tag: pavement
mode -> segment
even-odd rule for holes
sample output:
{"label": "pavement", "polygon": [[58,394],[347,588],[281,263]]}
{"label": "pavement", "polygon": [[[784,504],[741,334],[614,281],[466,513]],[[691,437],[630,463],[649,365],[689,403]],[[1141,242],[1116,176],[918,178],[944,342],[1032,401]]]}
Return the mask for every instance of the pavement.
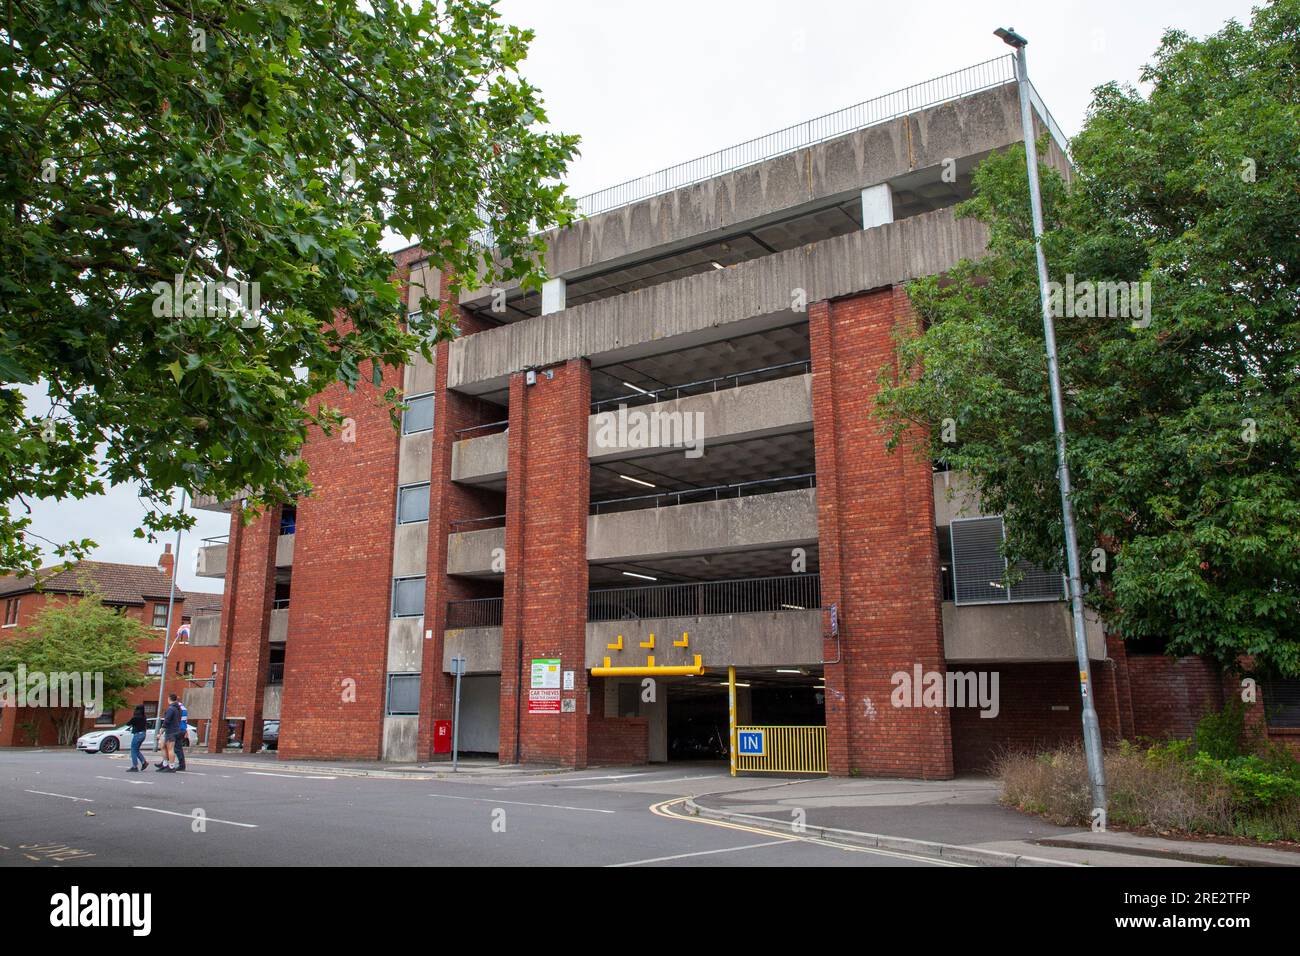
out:
{"label": "pavement", "polygon": [[260,865],[955,866],[1300,866],[1300,854],[1264,848],[1196,843],[1056,826],[998,805],[997,782],[975,777],[936,781],[815,778],[729,777],[725,766],[709,763],[566,770],[502,766],[490,759],[466,759],[455,774],[448,764],[279,761],[275,754],[190,753],[187,774],[126,773],[126,757],[16,748],[0,751],[0,866],[81,865]]}

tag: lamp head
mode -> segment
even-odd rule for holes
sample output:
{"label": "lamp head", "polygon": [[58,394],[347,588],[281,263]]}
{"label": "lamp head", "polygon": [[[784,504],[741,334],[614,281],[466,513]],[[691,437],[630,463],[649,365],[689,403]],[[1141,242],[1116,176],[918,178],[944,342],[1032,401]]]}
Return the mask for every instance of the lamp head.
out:
{"label": "lamp head", "polygon": [[997,36],[1010,46],[1017,49],[1023,48],[1029,42],[1025,38],[1016,33],[1013,28],[999,28],[994,31],[994,35]]}

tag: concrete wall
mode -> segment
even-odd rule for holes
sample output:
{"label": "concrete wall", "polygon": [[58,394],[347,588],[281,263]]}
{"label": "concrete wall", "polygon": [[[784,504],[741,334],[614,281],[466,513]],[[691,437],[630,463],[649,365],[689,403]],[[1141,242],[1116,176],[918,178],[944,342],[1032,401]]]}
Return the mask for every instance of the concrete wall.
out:
{"label": "concrete wall", "polygon": [[186,707],[189,720],[203,720],[210,719],[212,715],[213,695],[213,686],[187,686],[182,693],[182,698]]}
{"label": "concrete wall", "polygon": [[395,618],[390,621],[387,656],[387,669],[389,673],[420,673],[422,668],[422,644],[424,632],[424,617]]}
{"label": "concrete wall", "polygon": [[451,659],[459,654],[466,659],[466,674],[500,674],[502,653],[502,628],[498,626],[444,630],[444,644],[442,670],[446,673],[451,673]]}
{"label": "concrete wall", "polygon": [[285,534],[278,537],[276,549],[276,566],[280,568],[292,566],[295,544],[296,534]]}
{"label": "concrete wall", "polygon": [[509,373],[587,355],[597,365],[656,352],[681,344],[719,340],[737,334],[737,324],[768,315],[789,322],[795,289],[804,289],[806,302],[831,299],[950,269],[961,258],[978,258],[986,248],[986,228],[972,220],[955,220],[949,208],[870,229],[862,230],[737,265],[661,284],[630,294],[571,307],[560,312],[496,328],[451,342],[449,353],[448,386],[478,395],[505,388]]}
{"label": "concrete wall", "polygon": [[969,480],[964,474],[953,472],[941,472],[933,474],[933,487],[936,527],[948,527],[954,518],[972,518],[984,516],[978,498],[970,486]]}
{"label": "concrete wall", "polygon": [[[1023,139],[1015,84],[1005,85],[888,121],[582,220],[569,227],[546,234],[546,262],[552,275],[569,277],[635,260],[649,251],[665,252],[763,222],[776,214],[787,215],[854,196],[862,189],[915,171],[940,166],[946,158],[970,157]],[[461,303],[482,301],[490,295],[491,289],[463,293]]]}
{"label": "concrete wall", "polygon": [[227,543],[215,543],[202,546],[197,551],[196,575],[203,577],[224,577],[226,572],[226,563],[228,548]]}
{"label": "concrete wall", "polygon": [[506,472],[508,437],[508,429],[501,432],[474,437],[455,442],[452,451],[452,481],[474,481],[479,482],[504,480]]}
{"label": "concrete wall", "polygon": [[191,631],[189,643],[191,646],[214,647],[219,645],[221,636],[220,629],[221,616],[219,612],[194,614],[191,621]]}
{"label": "concrete wall", "polygon": [[447,557],[447,574],[491,574],[493,552],[497,549],[505,549],[505,528],[490,528],[472,531],[456,532],[448,534]]}
{"label": "concrete wall", "polygon": [[287,642],[288,633],[289,613],[288,608],[272,609],[270,616],[268,643],[280,643]]}
{"label": "concrete wall", "polygon": [[[812,375],[805,374],[647,405],[639,405],[621,412],[613,409],[590,416],[588,427],[588,457],[595,461],[657,453],[664,447],[680,447],[688,415],[691,422],[690,438],[707,444],[712,440],[744,440],[797,431],[812,426]],[[674,423],[672,428],[648,426],[655,421]],[[666,445],[651,444],[657,436]],[[638,420],[648,425],[636,428]]]}
{"label": "concrete wall", "polygon": [[797,490],[591,516],[588,521],[588,560],[595,561],[638,558],[644,559],[807,544],[817,541],[816,489]]}
{"label": "concrete wall", "polygon": [[[819,608],[805,611],[761,612],[619,621],[588,622],[586,626],[586,667],[600,666],[608,656],[612,666],[645,666],[647,655],[653,653],[656,665],[668,666],[694,664],[694,654],[700,654],[705,667],[745,666],[764,667],[821,663],[822,657],[822,614]],[[654,652],[639,647],[652,633],[657,638]],[[616,643],[620,633],[624,638],[622,651],[609,650],[606,645]],[[682,639],[683,631],[688,635],[688,647],[673,647],[673,641]]]}
{"label": "concrete wall", "polygon": [[417,750],[418,716],[385,716],[383,726],[382,759],[395,762],[415,762]]}
{"label": "concrete wall", "polygon": [[262,720],[280,719],[281,704],[283,684],[269,684],[264,688]]}
{"label": "concrete wall", "polygon": [[[1001,604],[958,605],[945,601],[942,610],[945,656],[949,664],[964,661],[986,661],[1025,662],[1074,660],[1073,627],[1068,603],[1061,601],[1045,601]],[[1085,619],[1090,659],[1103,660],[1106,656],[1104,632],[1099,621],[1089,613]]]}
{"label": "concrete wall", "polygon": [[393,577],[423,576],[426,570],[428,539],[428,521],[421,521],[395,525]]}

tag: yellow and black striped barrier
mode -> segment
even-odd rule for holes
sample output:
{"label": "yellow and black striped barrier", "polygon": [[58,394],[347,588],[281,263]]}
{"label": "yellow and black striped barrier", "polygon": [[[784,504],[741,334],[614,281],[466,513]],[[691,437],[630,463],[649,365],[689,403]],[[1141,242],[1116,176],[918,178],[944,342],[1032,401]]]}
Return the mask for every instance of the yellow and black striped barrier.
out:
{"label": "yellow and black striped barrier", "polygon": [[826,773],[826,728],[822,725],[800,726],[742,726],[736,728],[735,749],[736,771],[746,772]]}

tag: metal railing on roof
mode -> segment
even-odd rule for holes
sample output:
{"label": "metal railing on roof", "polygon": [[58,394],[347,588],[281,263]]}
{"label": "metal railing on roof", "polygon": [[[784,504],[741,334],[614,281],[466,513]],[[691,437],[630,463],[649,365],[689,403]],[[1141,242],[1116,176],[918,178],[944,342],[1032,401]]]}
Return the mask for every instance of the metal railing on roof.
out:
{"label": "metal railing on roof", "polygon": [[[710,179],[821,142],[1016,80],[1013,56],[1008,54],[903,88],[661,170],[575,199],[580,217],[589,217]],[[492,245],[490,226],[473,235],[480,245]]]}
{"label": "metal railing on roof", "polygon": [[654,389],[639,389],[635,392],[610,398],[596,400],[591,403],[591,413],[599,413],[608,406],[654,403],[681,398],[685,395],[702,394],[710,391],[738,387],[748,380],[757,380],[765,375],[767,380],[799,374],[791,369],[799,369],[805,374],[811,372],[811,360],[798,360],[676,385],[667,385]]}
{"label": "metal railing on roof", "polygon": [[592,621],[625,620],[672,617],[689,617],[723,614],[812,610],[821,607],[820,576],[816,573],[768,577],[597,589],[589,591],[587,620]]}

